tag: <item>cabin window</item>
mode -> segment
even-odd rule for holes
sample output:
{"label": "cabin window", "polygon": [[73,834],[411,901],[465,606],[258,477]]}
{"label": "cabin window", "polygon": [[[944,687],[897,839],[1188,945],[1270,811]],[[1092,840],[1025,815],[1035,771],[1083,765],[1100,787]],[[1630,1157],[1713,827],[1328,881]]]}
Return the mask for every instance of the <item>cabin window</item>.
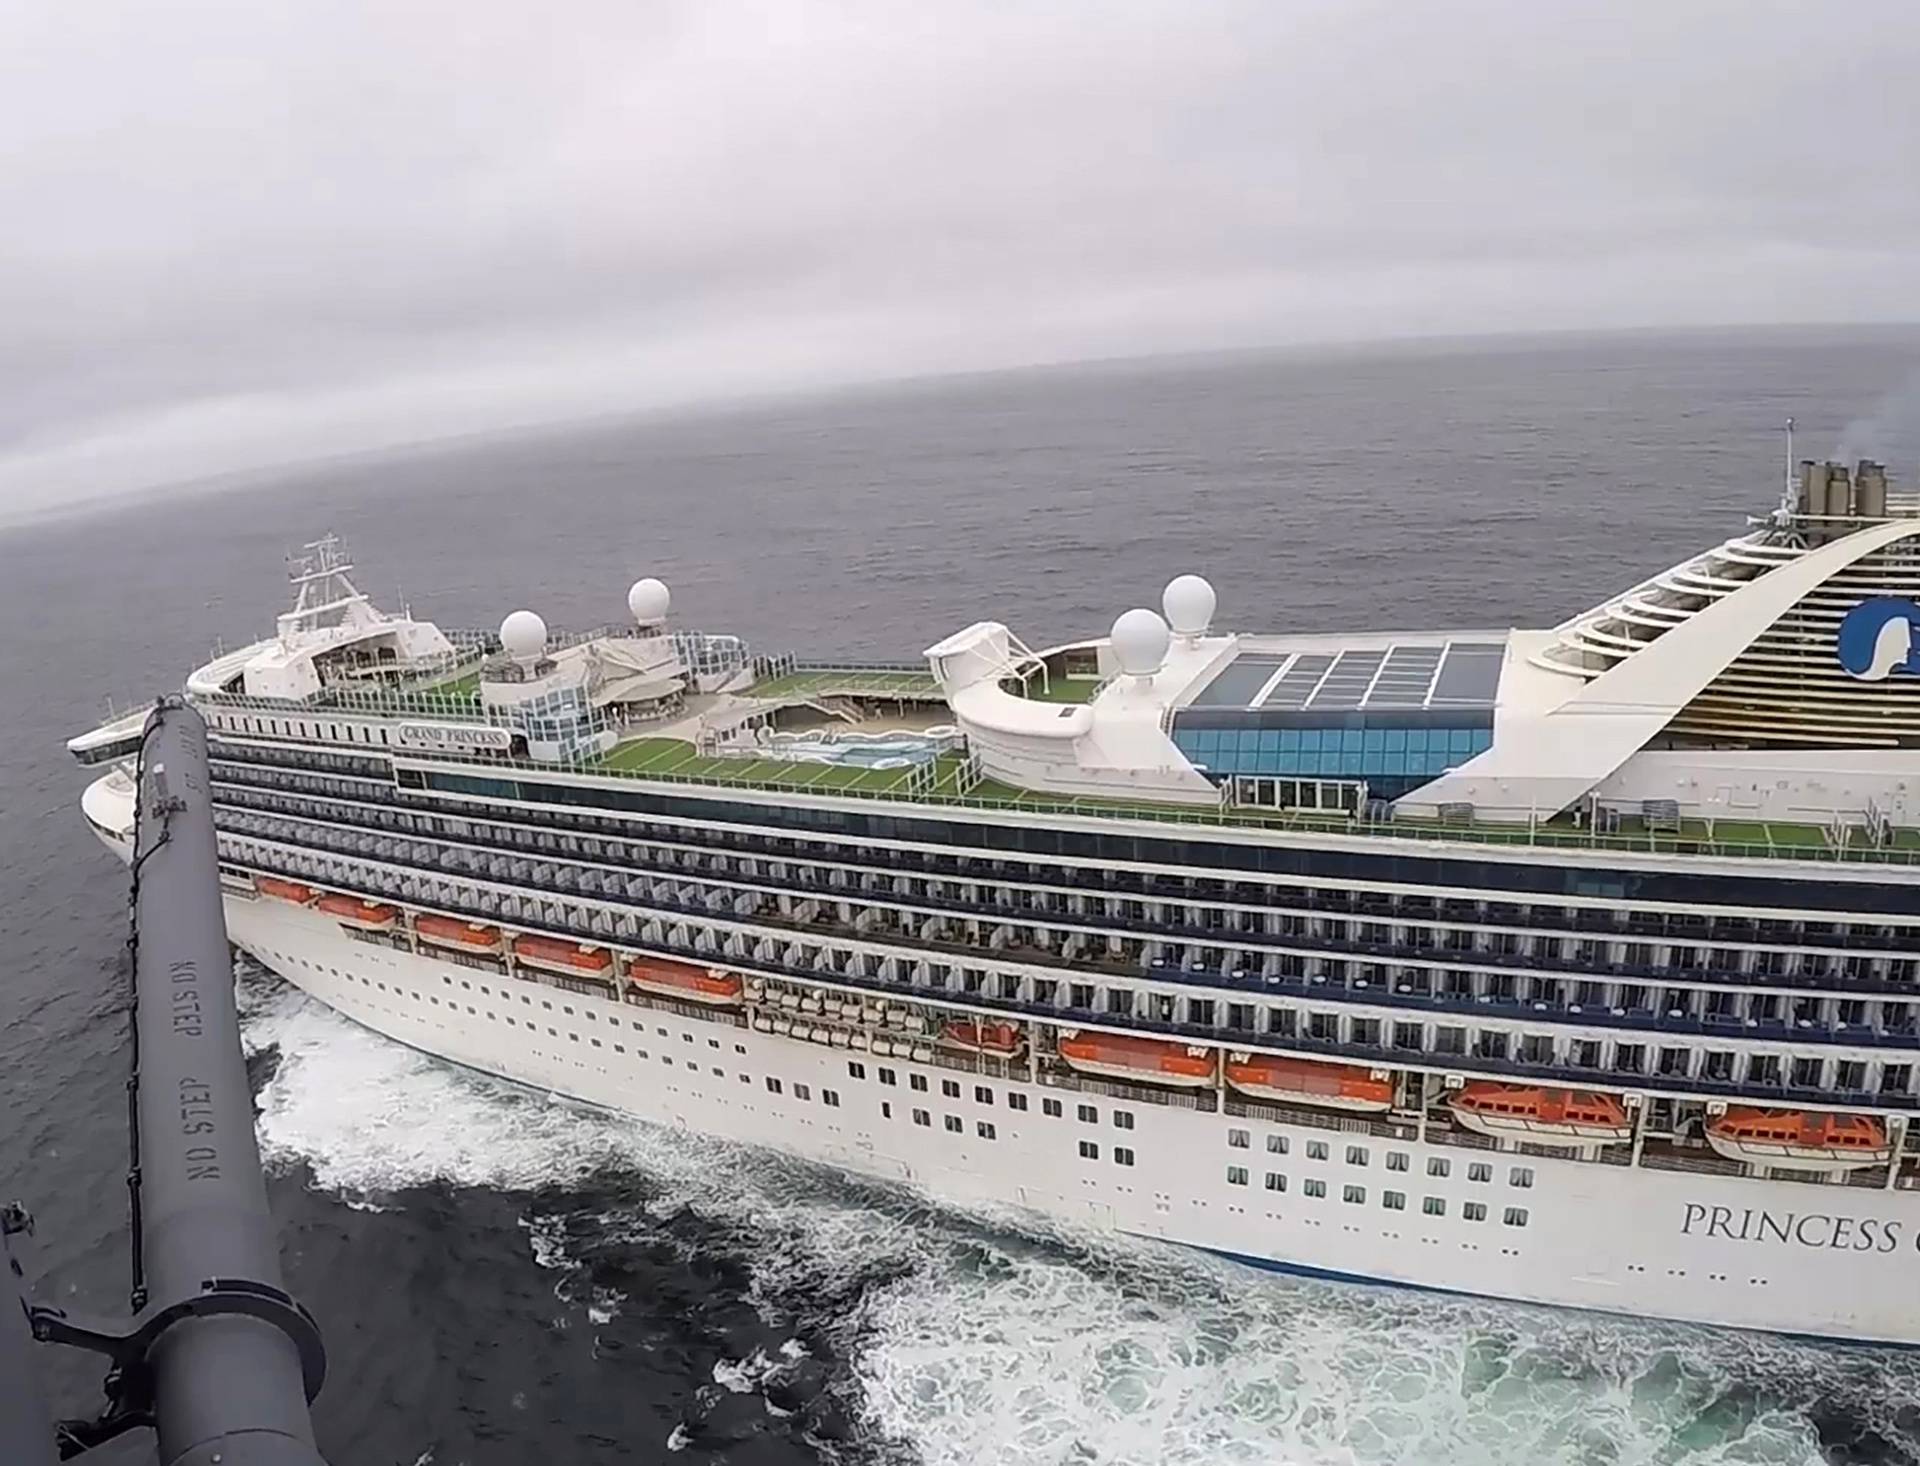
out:
{"label": "cabin window", "polygon": [[897,1072],[888,1067],[881,1067],[878,1071],[878,1079],[881,1084],[887,1086],[897,1086]]}
{"label": "cabin window", "polygon": [[1306,1143],[1306,1153],[1308,1160],[1325,1161],[1329,1159],[1329,1146],[1325,1141],[1311,1140]]}
{"label": "cabin window", "polygon": [[1286,1191],[1287,1178],[1283,1173],[1267,1172],[1264,1177],[1264,1185],[1266,1190],[1274,1192],[1282,1192]]}
{"label": "cabin window", "polygon": [[960,1097],[960,1086],[956,1081],[948,1080],[942,1080],[942,1087],[943,1097],[956,1099]]}
{"label": "cabin window", "polygon": [[1305,1195],[1311,1198],[1324,1198],[1326,1194],[1326,1184],[1323,1180],[1313,1179],[1308,1179],[1303,1184],[1302,1190]]}
{"label": "cabin window", "polygon": [[1017,1111],[1026,1111],[1028,1107],[1028,1099],[1024,1094],[1011,1091],[1007,1097],[1007,1104],[1010,1109]]}
{"label": "cabin window", "polygon": [[930,1127],[931,1119],[930,1114],[926,1109],[915,1108],[912,1112],[913,1123],[919,1126]]}
{"label": "cabin window", "polygon": [[1510,1170],[1509,1179],[1512,1186],[1522,1188],[1531,1188],[1534,1181],[1534,1172],[1531,1167],[1517,1166]]}
{"label": "cabin window", "polygon": [[881,1104],[881,1111],[882,1117],[888,1119],[892,1118],[892,1109],[890,1101],[883,1101]]}
{"label": "cabin window", "polygon": [[1439,1178],[1446,1178],[1450,1173],[1450,1161],[1445,1158],[1434,1157],[1428,1159],[1427,1168],[1427,1173],[1430,1177]]}
{"label": "cabin window", "polygon": [[1289,1139],[1286,1135],[1274,1133],[1266,1136],[1266,1148],[1269,1154],[1286,1155],[1289,1150]]}
{"label": "cabin window", "polygon": [[1476,1202],[1466,1202],[1463,1207],[1463,1218],[1469,1221],[1482,1221],[1486,1219],[1488,1209],[1484,1203]]}
{"label": "cabin window", "polygon": [[782,1093],[782,1083],[780,1079],[769,1076],[765,1081],[767,1090],[772,1093],[777,1094]]}
{"label": "cabin window", "polygon": [[1446,1202],[1444,1198],[1429,1196],[1423,1199],[1423,1213],[1430,1216],[1444,1216],[1446,1212]]}
{"label": "cabin window", "polygon": [[1077,1105],[1077,1117],[1081,1122],[1090,1124],[1097,1123],[1098,1113],[1095,1106],[1085,1104]]}
{"label": "cabin window", "polygon": [[928,1082],[925,1076],[917,1074],[909,1074],[909,1084],[911,1089],[918,1092],[928,1092]]}
{"label": "cabin window", "polygon": [[1343,1201],[1349,1204],[1364,1204],[1366,1197],[1366,1190],[1363,1186],[1353,1185],[1348,1185],[1343,1188]]}
{"label": "cabin window", "polygon": [[1133,1129],[1135,1123],[1133,1113],[1115,1109],[1112,1113],[1112,1120],[1115,1127],[1128,1130]]}
{"label": "cabin window", "polygon": [[1082,1159],[1097,1160],[1099,1155],[1099,1148],[1096,1143],[1082,1140],[1078,1144],[1078,1153]]}
{"label": "cabin window", "polygon": [[952,1133],[961,1133],[963,1129],[963,1122],[959,1117],[951,1115],[943,1116],[945,1129]]}
{"label": "cabin window", "polygon": [[979,1138],[991,1141],[996,1138],[995,1126],[991,1122],[980,1121],[975,1124]]}
{"label": "cabin window", "polygon": [[1348,1146],[1346,1150],[1346,1162],[1350,1165],[1363,1167],[1369,1164],[1369,1152],[1367,1148],[1360,1146]]}
{"label": "cabin window", "polygon": [[993,1092],[988,1086],[974,1086],[974,1102],[984,1105],[991,1105],[993,1101]]}
{"label": "cabin window", "polygon": [[1250,1133],[1244,1129],[1232,1128],[1227,1132],[1227,1141],[1229,1148],[1244,1149],[1250,1148]]}
{"label": "cabin window", "polygon": [[1044,1116],[1055,1118],[1061,1118],[1063,1111],[1062,1103],[1059,1099],[1044,1098],[1042,1103]]}
{"label": "cabin window", "polygon": [[1527,1225],[1529,1212],[1526,1208],[1518,1207],[1510,1207],[1505,1209],[1503,1216],[1503,1223],[1508,1226],[1523,1227]]}
{"label": "cabin window", "polygon": [[1116,1146],[1113,1152],[1113,1159],[1116,1164],[1129,1167],[1133,1166],[1135,1157],[1132,1148]]}
{"label": "cabin window", "polygon": [[805,1101],[811,1098],[810,1086],[802,1083],[795,1083],[793,1090],[794,1096],[798,1099]]}
{"label": "cabin window", "polygon": [[858,1080],[863,1080],[866,1076],[865,1065],[858,1061],[850,1061],[848,1065],[849,1077]]}
{"label": "cabin window", "polygon": [[1491,1181],[1492,1175],[1492,1168],[1489,1163],[1469,1163],[1467,1174],[1467,1178],[1470,1182],[1487,1183]]}
{"label": "cabin window", "polygon": [[1405,1173],[1409,1167],[1409,1157],[1407,1153],[1401,1152],[1388,1152],[1386,1159],[1386,1170]]}
{"label": "cabin window", "polygon": [[1386,1190],[1382,1194],[1382,1204],[1384,1209],[1395,1211],[1403,1211],[1405,1207],[1406,1197],[1402,1191]]}

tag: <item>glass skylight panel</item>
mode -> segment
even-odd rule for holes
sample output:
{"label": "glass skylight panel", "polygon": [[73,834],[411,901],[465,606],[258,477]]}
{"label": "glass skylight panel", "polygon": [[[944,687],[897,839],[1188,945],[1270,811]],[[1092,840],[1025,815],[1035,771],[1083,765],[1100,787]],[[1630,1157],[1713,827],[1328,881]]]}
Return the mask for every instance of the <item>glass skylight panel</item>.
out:
{"label": "glass skylight panel", "polygon": [[1238,657],[1217,673],[1192,701],[1191,706],[1222,707],[1244,707],[1250,705],[1253,699],[1287,660],[1286,654],[1247,653]]}

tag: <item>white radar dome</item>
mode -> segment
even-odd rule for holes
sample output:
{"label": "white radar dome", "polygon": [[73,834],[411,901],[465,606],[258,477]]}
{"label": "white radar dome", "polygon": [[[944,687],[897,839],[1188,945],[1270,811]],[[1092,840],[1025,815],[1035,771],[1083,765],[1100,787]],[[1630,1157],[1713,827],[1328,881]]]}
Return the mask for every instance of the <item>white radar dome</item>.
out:
{"label": "white radar dome", "polygon": [[667,585],[657,578],[647,577],[634,582],[627,595],[627,604],[634,621],[643,625],[658,623],[666,619],[670,605],[670,594]]}
{"label": "white radar dome", "polygon": [[1170,644],[1170,631],[1166,621],[1150,609],[1134,608],[1122,613],[1114,622],[1111,633],[1111,648],[1122,672],[1139,676],[1151,676],[1163,666]]}
{"label": "white radar dome", "polygon": [[1182,574],[1169,582],[1163,593],[1162,604],[1166,619],[1173,632],[1185,636],[1200,636],[1210,627],[1217,605],[1217,596],[1211,584],[1205,578],[1192,574]]}
{"label": "white radar dome", "polygon": [[522,609],[510,613],[502,622],[499,633],[502,646],[509,656],[520,662],[536,661],[546,649],[547,628],[543,619],[533,611]]}

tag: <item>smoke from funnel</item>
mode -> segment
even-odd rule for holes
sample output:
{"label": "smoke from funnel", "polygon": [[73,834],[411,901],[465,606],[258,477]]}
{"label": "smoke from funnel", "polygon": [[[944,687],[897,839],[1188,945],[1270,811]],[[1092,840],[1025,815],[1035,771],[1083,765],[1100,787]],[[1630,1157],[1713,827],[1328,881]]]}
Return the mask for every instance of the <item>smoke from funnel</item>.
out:
{"label": "smoke from funnel", "polygon": [[1831,458],[1836,462],[1849,463],[1865,458],[1883,463],[1910,464],[1920,456],[1920,369],[1915,369],[1902,384],[1878,399],[1869,411],[1844,426]]}

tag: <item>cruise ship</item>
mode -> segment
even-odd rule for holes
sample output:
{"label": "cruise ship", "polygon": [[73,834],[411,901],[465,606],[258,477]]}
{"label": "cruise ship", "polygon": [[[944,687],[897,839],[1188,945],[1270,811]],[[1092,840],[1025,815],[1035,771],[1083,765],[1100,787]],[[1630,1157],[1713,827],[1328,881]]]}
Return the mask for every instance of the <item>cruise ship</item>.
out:
{"label": "cruise ship", "polygon": [[[755,652],[738,637],[679,626],[659,580],[635,582],[618,625],[564,636],[518,609],[494,632],[456,632],[372,605],[332,538],[293,558],[293,603],[265,641],[217,655],[184,682],[207,726],[229,929],[236,947],[341,1014],[400,1043],[527,1086],[919,1188],[942,1200],[1003,1205],[1303,1274],[1861,1342],[1920,1344],[1920,976],[1920,497],[1891,492],[1880,465],[1804,464],[1739,534],[1552,628],[1303,636],[1224,630],[1209,583],[1184,574],[1099,636],[1035,651],[999,620],[961,627],[909,662],[861,665]],[[144,711],[70,741],[97,774],[80,801],[93,830],[123,859],[131,850]]]}

